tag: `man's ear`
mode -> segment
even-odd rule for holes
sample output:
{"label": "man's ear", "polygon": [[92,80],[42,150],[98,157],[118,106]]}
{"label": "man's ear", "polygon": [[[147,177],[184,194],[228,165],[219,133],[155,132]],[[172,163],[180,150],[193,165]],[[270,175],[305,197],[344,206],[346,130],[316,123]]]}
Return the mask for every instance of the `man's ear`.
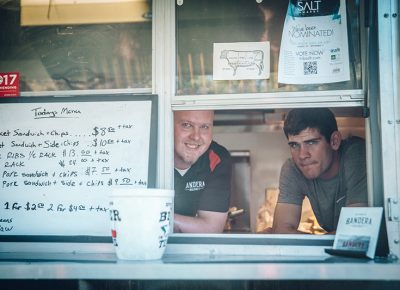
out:
{"label": "man's ear", "polygon": [[339,149],[342,139],[341,133],[338,131],[334,131],[331,136],[330,144],[333,150],[335,150],[335,151]]}

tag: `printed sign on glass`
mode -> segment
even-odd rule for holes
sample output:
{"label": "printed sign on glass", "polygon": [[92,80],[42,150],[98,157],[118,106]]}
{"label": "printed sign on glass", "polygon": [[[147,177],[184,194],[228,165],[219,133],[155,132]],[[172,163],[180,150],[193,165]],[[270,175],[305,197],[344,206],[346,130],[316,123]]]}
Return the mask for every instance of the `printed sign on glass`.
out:
{"label": "printed sign on glass", "polygon": [[258,79],[268,79],[270,76],[270,42],[243,42],[241,43],[214,43],[213,58],[213,80],[235,80]]}
{"label": "printed sign on glass", "polygon": [[19,94],[19,73],[17,72],[0,72],[0,97],[11,97],[18,96]]}
{"label": "printed sign on glass", "polygon": [[278,82],[285,84],[306,84],[329,83],[348,81],[350,77],[348,45],[346,10],[345,0],[311,1],[290,0],[284,25],[280,51],[278,71]]}

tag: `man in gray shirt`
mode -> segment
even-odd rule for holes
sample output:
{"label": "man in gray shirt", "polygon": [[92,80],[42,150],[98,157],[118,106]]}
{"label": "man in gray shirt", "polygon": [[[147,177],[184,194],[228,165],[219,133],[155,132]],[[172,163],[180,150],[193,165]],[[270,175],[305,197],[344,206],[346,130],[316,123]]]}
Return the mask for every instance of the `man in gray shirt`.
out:
{"label": "man in gray shirt", "polygon": [[279,185],[279,198],[275,209],[272,233],[303,233],[297,230],[301,219],[302,202],[305,196],[309,198],[312,208],[321,227],[329,233],[335,233],[341,208],[353,206],[368,206],[366,170],[365,143],[363,139],[358,137],[353,137],[343,140],[337,126],[335,115],[327,108],[305,108],[303,109],[294,109],[289,112],[284,123],[284,132],[287,138],[292,158],[288,159],[281,169]]}

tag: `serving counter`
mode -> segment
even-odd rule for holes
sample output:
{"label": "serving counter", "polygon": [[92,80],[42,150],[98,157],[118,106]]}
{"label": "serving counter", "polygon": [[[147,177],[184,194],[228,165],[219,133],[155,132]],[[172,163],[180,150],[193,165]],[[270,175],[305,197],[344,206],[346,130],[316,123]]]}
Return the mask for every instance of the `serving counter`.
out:
{"label": "serving counter", "polygon": [[170,238],[165,254],[161,260],[145,261],[126,261],[117,259],[111,244],[90,244],[36,243],[34,247],[29,243],[10,244],[8,248],[14,247],[14,251],[7,251],[6,243],[2,244],[0,250],[0,279],[66,279],[89,280],[346,280],[369,281],[400,281],[400,261],[386,258],[366,259],[331,256],[323,250],[332,246],[333,236],[303,237],[279,235],[259,235],[255,236],[237,235],[224,236],[218,235],[203,235],[198,237],[191,235],[177,235]]}
{"label": "serving counter", "polygon": [[236,257],[222,256],[217,258],[182,255],[170,256],[166,255],[163,260],[151,261],[118,261],[112,256],[95,257],[85,256],[78,259],[74,257],[60,256],[58,260],[49,259],[44,262],[45,257],[37,258],[33,256],[23,261],[17,261],[10,257],[0,257],[4,260],[0,262],[0,279],[90,279],[113,280],[241,280],[365,280],[400,281],[400,262],[394,262],[361,260],[353,258],[332,258],[316,257],[312,258],[292,257],[255,257],[244,256]]}

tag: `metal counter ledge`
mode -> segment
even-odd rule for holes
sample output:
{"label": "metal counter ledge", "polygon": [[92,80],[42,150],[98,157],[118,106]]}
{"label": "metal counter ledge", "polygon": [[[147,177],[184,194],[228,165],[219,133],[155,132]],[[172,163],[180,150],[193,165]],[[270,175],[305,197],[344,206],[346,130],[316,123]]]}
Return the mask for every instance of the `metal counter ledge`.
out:
{"label": "metal counter ledge", "polygon": [[53,243],[0,243],[0,279],[90,279],[113,280],[333,280],[400,281],[400,261],[386,258],[366,259],[332,256],[325,253],[323,249],[332,247],[334,237],[328,236],[313,237],[277,235],[229,235],[229,237],[222,235],[180,235],[171,236],[165,253],[162,259],[150,261],[125,261],[117,259],[111,244]]}

